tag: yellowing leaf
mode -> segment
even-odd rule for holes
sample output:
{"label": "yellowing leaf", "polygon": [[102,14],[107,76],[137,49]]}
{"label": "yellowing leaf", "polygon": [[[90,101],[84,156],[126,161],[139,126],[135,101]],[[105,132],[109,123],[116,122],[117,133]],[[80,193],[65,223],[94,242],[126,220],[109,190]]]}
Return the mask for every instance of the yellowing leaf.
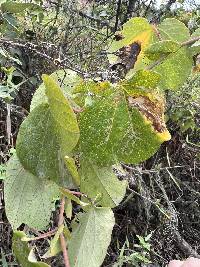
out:
{"label": "yellowing leaf", "polygon": [[[113,41],[108,51],[109,53],[113,53],[126,46],[130,46],[134,43],[138,43],[141,47],[141,51],[138,57],[134,69],[138,69],[142,63],[143,65],[145,60],[144,57],[144,51],[147,47],[152,41],[154,36],[154,32],[153,27],[149,24],[147,20],[143,18],[136,18],[138,17],[130,19],[127,23],[126,22],[123,26],[123,30],[119,33],[122,35],[122,39],[118,41]],[[110,54],[108,55],[110,63],[116,63],[118,60],[117,56],[112,55],[114,54]]]}

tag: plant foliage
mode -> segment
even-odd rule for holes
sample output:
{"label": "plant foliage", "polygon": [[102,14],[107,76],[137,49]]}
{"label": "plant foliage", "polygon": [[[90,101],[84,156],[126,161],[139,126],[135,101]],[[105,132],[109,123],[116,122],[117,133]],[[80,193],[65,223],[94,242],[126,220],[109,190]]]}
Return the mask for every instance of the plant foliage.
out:
{"label": "plant foliage", "polygon": [[[60,88],[54,75],[43,75],[43,83],[36,92],[32,102],[31,112],[22,124],[17,138],[16,155],[11,158],[8,167],[5,182],[6,213],[15,231],[24,222],[29,228],[46,229],[56,198],[65,196],[68,200],[67,216],[71,219],[71,200],[77,203],[82,207],[83,211],[77,215],[70,226],[72,230],[71,235],[63,225],[50,245],[49,255],[54,255],[60,251],[60,247],[55,247],[58,241],[58,236],[63,232],[68,245],[71,267],[98,267],[102,264],[109,244],[114,223],[114,218],[111,208],[119,205],[125,194],[127,182],[118,180],[112,171],[113,164],[122,162],[136,164],[148,159],[157,151],[162,143],[170,139],[170,134],[166,127],[164,118],[165,106],[165,90],[175,90],[181,87],[191,72],[194,52],[193,45],[189,31],[184,24],[175,19],[166,19],[157,28],[143,18],[133,18],[126,23],[120,33],[122,39],[113,41],[108,51],[110,60],[114,65],[123,63],[125,69],[126,77],[115,84],[108,81],[96,82],[89,80],[85,80],[67,69],[68,77],[61,75],[62,79],[66,78],[65,85]],[[13,249],[17,259],[23,266],[48,266],[42,263],[33,263],[28,259],[30,251],[26,242],[21,240],[24,234],[20,232],[14,232]],[[19,12],[19,5],[6,4],[0,7],[5,11]],[[80,194],[85,197],[80,200],[71,190],[79,190],[80,183]],[[139,53],[134,54],[135,43],[139,49]],[[80,169],[75,164],[77,156],[80,163]],[[21,11],[31,7],[23,4]],[[199,42],[195,47],[199,48]]]}

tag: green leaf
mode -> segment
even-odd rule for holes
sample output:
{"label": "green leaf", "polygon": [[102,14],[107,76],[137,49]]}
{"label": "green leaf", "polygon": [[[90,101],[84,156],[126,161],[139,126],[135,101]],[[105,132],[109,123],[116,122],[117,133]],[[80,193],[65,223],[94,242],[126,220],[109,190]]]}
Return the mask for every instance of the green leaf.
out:
{"label": "green leaf", "polygon": [[76,167],[74,159],[67,156],[64,157],[66,158],[64,158],[66,166],[72,177],[76,185],[79,186],[80,184],[80,177]]}
{"label": "green leaf", "polygon": [[112,168],[107,167],[101,168],[95,165],[90,161],[88,160],[84,160],[86,161],[81,162],[81,187],[80,185],[81,192],[83,192],[88,196],[91,198],[95,198],[98,194],[101,194],[101,198],[99,203],[101,206],[108,207],[114,207],[118,205],[122,200],[124,197],[126,192],[127,182],[128,181],[119,181],[114,173],[113,174]]}
{"label": "green leaf", "polygon": [[21,241],[22,238],[26,236],[24,232],[20,231],[16,231],[13,233],[13,237],[12,248],[15,256],[20,265],[24,267],[49,267],[51,266],[43,262],[37,262],[33,250],[31,250],[26,242]]}
{"label": "green leaf", "polygon": [[153,68],[153,70],[160,74],[161,78],[162,77],[158,86],[162,89],[167,90],[165,89],[172,90],[176,90],[181,87],[186,80],[189,75],[190,75],[193,62],[193,60],[191,56],[186,47],[181,47],[176,53],[172,53],[165,58],[162,62]]}
{"label": "green leaf", "polygon": [[22,165],[28,170],[36,176],[43,179],[51,179],[58,183],[62,185],[66,183],[71,184],[70,178],[66,177],[66,173],[64,163],[64,157],[61,156],[60,148],[60,144],[58,139],[57,130],[55,123],[50,111],[48,104],[41,104],[33,110],[21,125],[18,135],[17,140],[17,144],[16,151]]}
{"label": "green leaf", "polygon": [[2,267],[8,267],[8,264],[4,253],[2,247],[1,250],[1,254],[0,252],[1,258],[0,262],[2,262]]}
{"label": "green leaf", "polygon": [[71,221],[72,215],[72,210],[73,208],[71,199],[67,199],[65,205],[65,209],[66,217],[70,219]]}
{"label": "green leaf", "polygon": [[68,101],[65,97],[61,91],[60,87],[57,84],[52,77],[45,75],[43,75],[43,79],[45,86],[46,90],[46,94],[48,98],[49,105],[52,116],[55,121],[57,130],[57,133],[59,137],[60,145],[62,153],[63,156],[68,155],[73,149],[76,145],[79,139],[79,128],[77,123],[76,116]]}
{"label": "green leaf", "polygon": [[72,181],[70,175],[67,175],[64,164],[64,156],[69,155],[71,151],[77,143],[79,138],[79,130],[75,115],[67,100],[66,100],[59,87],[52,78],[44,75],[44,81],[48,97],[49,104],[42,104],[36,107],[21,125],[17,140],[17,154],[23,166],[35,175],[41,178],[49,178],[64,186],[72,187]]}
{"label": "green leaf", "polygon": [[4,12],[13,13],[20,13],[26,10],[26,9],[33,10],[42,10],[42,8],[40,6],[33,3],[21,3],[13,2],[9,1],[11,2],[6,2],[1,4],[1,10],[4,14]]}
{"label": "green leaf", "polygon": [[168,54],[174,52],[175,52],[180,48],[180,44],[177,42],[170,40],[163,40],[165,41],[161,41],[151,44],[145,51],[145,55],[151,60],[155,60],[159,59],[162,55]]}
{"label": "green leaf", "polygon": [[77,197],[70,192],[71,191],[65,188],[60,188],[60,190],[64,196],[65,196],[69,199],[74,201],[76,203],[82,206],[83,207],[91,205],[88,203],[86,203],[82,201]]}
{"label": "green leaf", "polygon": [[[170,136],[166,130],[159,132],[153,127],[151,121],[141,112],[136,108],[131,106],[131,105],[127,100],[123,92],[120,92],[108,98],[97,99],[94,104],[83,111],[80,115],[80,130],[81,134],[80,141],[80,152],[83,152],[83,157],[89,158],[95,163],[102,165],[109,165],[116,162],[137,163],[146,159],[153,155],[157,150],[162,142],[169,140]],[[159,120],[162,120],[161,116]]]}
{"label": "green leaf", "polygon": [[31,227],[41,230],[45,229],[49,222],[52,210],[54,210],[55,207],[53,199],[59,195],[59,191],[57,185],[49,181],[43,180],[36,177],[26,170],[22,166],[16,156],[13,156],[9,161],[7,168],[7,178],[5,179],[4,186],[5,201],[6,213],[8,219],[11,224],[13,229],[17,229],[22,223],[24,223]]}
{"label": "green leaf", "polygon": [[88,212],[83,214],[81,217],[78,225],[72,233],[72,237],[69,243],[68,248],[71,267],[100,267],[106,255],[107,248],[111,240],[111,235],[114,224],[114,216],[112,210],[109,208],[91,208]]}
{"label": "green leaf", "polygon": [[121,83],[121,84],[124,88],[126,92],[130,95],[140,96],[141,95],[147,95],[150,93],[148,92],[156,91],[157,86],[160,80],[160,76],[158,73],[148,70],[139,70],[128,80],[123,80]]}
{"label": "green leaf", "polygon": [[[58,70],[50,75],[50,77],[52,77],[57,84],[60,84],[61,89],[64,95],[69,99],[74,89],[82,80],[77,74],[77,73],[73,71],[66,69],[68,70]],[[40,104],[44,103],[48,103],[48,99],[45,92],[45,86],[43,82],[38,88],[33,96],[31,103],[30,110],[31,111],[37,106]]]}
{"label": "green leaf", "polygon": [[48,251],[41,257],[43,258],[47,258],[56,256],[61,250],[60,241],[59,236],[60,238],[60,235],[63,231],[64,227],[63,223],[58,229],[55,235],[51,241],[50,243],[50,247]]}
{"label": "green leaf", "polygon": [[189,29],[185,26],[185,24],[178,20],[174,18],[167,18],[158,26],[158,30],[162,39],[165,40],[172,40],[176,42],[180,42],[181,43],[188,40],[190,37]]}
{"label": "green leaf", "polygon": [[[200,53],[200,41],[195,42],[190,48],[189,46],[189,50],[193,56],[194,55],[195,55]],[[191,40],[192,39],[196,37],[200,37],[200,28],[199,28],[194,32],[193,33],[191,36]]]}

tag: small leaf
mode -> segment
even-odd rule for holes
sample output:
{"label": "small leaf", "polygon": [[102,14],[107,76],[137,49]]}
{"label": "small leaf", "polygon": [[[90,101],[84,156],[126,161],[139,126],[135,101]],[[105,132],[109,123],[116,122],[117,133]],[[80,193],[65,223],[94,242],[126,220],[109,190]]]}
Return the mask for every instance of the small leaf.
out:
{"label": "small leaf", "polygon": [[83,214],[80,219],[79,223],[72,233],[72,237],[70,241],[68,246],[69,256],[71,266],[76,267],[97,267],[101,266],[106,255],[107,248],[111,240],[111,236],[114,223],[114,216],[112,210],[109,208],[91,208],[88,212]]}
{"label": "small leaf", "polygon": [[118,205],[122,200],[124,197],[126,192],[127,182],[125,181],[119,181],[116,176],[113,172],[111,168],[106,167],[104,168],[100,168],[88,160],[84,160],[86,161],[81,162],[81,187],[80,185],[81,192],[83,192],[89,196],[91,198],[95,198],[96,195],[101,194],[101,196],[100,205],[106,207],[114,207]]}
{"label": "small leaf", "polygon": [[156,60],[160,58],[162,55],[169,54],[173,52],[175,52],[180,48],[180,44],[177,42],[170,40],[163,40],[165,41],[160,41],[152,44],[145,50],[145,54],[148,58],[152,60]]}
{"label": "small leaf", "polygon": [[16,231],[13,233],[13,237],[12,248],[15,256],[20,265],[24,267],[49,267],[51,266],[43,262],[37,262],[37,261],[34,255],[33,250],[31,250],[26,242],[21,241],[22,238],[26,236],[24,232],[20,231]]}
{"label": "small leaf", "polygon": [[39,179],[23,168],[16,156],[13,156],[9,161],[7,168],[7,178],[5,179],[4,186],[5,202],[6,214],[10,223],[11,223],[13,229],[17,229],[22,223],[26,224],[31,227],[41,230],[45,229],[49,222],[52,210],[55,208],[53,198],[59,195],[58,187],[53,183],[49,181]]}
{"label": "small leaf", "polygon": [[161,78],[159,85],[158,83],[159,88],[166,90],[176,90],[182,86],[191,72],[192,64],[193,64],[193,60],[186,47],[182,47],[176,52],[169,55],[158,65],[153,68],[154,71],[160,74]]}
{"label": "small leaf", "polygon": [[60,188],[60,190],[64,196],[65,196],[69,199],[72,200],[83,207],[90,205],[89,203],[86,203],[82,201],[77,197],[70,192],[71,191],[65,188]]}
{"label": "small leaf", "polygon": [[65,209],[66,217],[70,219],[71,221],[72,213],[72,203],[71,199],[67,199],[65,203]]}
{"label": "small leaf", "polygon": [[78,187],[80,184],[80,179],[74,159],[67,156],[64,157],[66,158],[64,158],[66,166],[71,175],[74,180],[75,183]]}
{"label": "small leaf", "polygon": [[48,251],[41,257],[43,258],[47,258],[55,256],[61,251],[60,241],[59,237],[62,232],[63,232],[64,227],[63,223],[58,229],[55,235],[51,241],[50,243],[50,247]]}
{"label": "small leaf", "polygon": [[2,263],[2,267],[8,267],[8,264],[4,253],[2,247],[1,250],[1,260],[0,260]]}
{"label": "small leaf", "polygon": [[162,39],[165,40],[172,40],[176,42],[180,42],[180,43],[188,40],[190,37],[189,29],[185,26],[185,24],[178,20],[174,18],[167,18],[158,26],[158,30]]}

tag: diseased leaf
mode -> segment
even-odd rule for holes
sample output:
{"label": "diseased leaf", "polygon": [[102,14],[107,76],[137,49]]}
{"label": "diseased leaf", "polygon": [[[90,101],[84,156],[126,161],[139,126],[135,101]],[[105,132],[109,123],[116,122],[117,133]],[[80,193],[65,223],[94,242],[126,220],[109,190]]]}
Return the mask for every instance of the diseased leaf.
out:
{"label": "diseased leaf", "polygon": [[[115,39],[112,43],[108,51],[109,52],[108,57],[111,64],[118,62],[119,59],[114,53],[120,50],[122,51],[124,47],[130,46],[130,50],[131,50],[131,46],[135,43],[140,45],[141,46],[141,50],[137,58],[137,60],[135,64],[134,69],[135,70],[141,69],[144,66],[149,63],[149,60],[145,57],[144,52],[148,45],[153,42],[153,39],[155,42],[155,36],[153,28],[148,22],[145,18],[141,18],[137,17],[131,19],[123,25],[123,29],[120,33],[122,37],[121,39],[117,41]],[[128,77],[130,77],[131,76],[133,72],[129,70]],[[127,62],[122,62],[125,63]]]}
{"label": "diseased leaf", "polygon": [[112,168],[107,167],[101,168],[93,164],[93,162],[85,160],[86,161],[81,162],[81,181],[80,190],[84,193],[91,198],[95,198],[99,193],[101,196],[99,204],[104,207],[114,207],[118,205],[122,200],[124,197],[126,192],[127,182],[128,181],[119,181],[114,173],[113,174]]}
{"label": "diseased leaf", "polygon": [[4,186],[5,203],[6,213],[8,219],[14,230],[18,228],[22,223],[26,224],[30,227],[35,228],[39,230],[44,230],[49,223],[50,218],[52,210],[55,208],[54,201],[53,199],[59,195],[59,190],[55,183],[48,181],[40,179],[36,177],[26,170],[22,166],[16,156],[13,156],[9,161],[7,169],[7,178],[5,179]]}
{"label": "diseased leaf", "polygon": [[111,239],[111,235],[114,224],[114,216],[112,210],[109,208],[91,208],[88,212],[83,214],[81,217],[78,225],[72,233],[72,237],[68,244],[70,264],[73,267],[99,267],[102,263],[106,254],[107,248],[109,244]]}
{"label": "diseased leaf", "polygon": [[[132,105],[125,96],[123,92],[119,92],[118,94],[115,94],[109,98],[96,100],[92,107],[88,107],[80,116],[80,130],[81,134],[80,141],[80,151],[84,153],[83,156],[90,159],[95,163],[102,165],[108,165],[116,162],[138,163],[148,158],[154,154],[162,142],[170,139],[170,136],[165,127],[162,114],[156,114],[156,110],[151,114],[144,110],[148,110],[148,105],[153,105],[150,100],[147,99],[148,104],[146,106],[139,108],[139,104],[136,103]],[[143,99],[139,99],[139,101],[143,101]],[[155,108],[156,109],[156,104],[154,104]]]}
{"label": "diseased leaf", "polygon": [[193,60],[191,56],[186,47],[181,47],[178,51],[167,56],[166,57],[162,62],[153,68],[153,70],[157,72],[161,75],[162,79],[161,78],[159,85],[158,83],[159,88],[164,89],[175,90],[181,87],[191,72],[192,64],[193,64]]}
{"label": "diseased leaf", "polygon": [[22,238],[26,236],[24,232],[20,231],[15,231],[13,234],[12,247],[14,254],[16,258],[20,265],[20,266],[27,267],[49,267],[51,266],[41,261],[39,262],[37,261],[35,256],[33,250],[31,250],[26,242],[21,241]]}
{"label": "diseased leaf", "polygon": [[178,20],[174,18],[167,18],[158,26],[158,30],[160,34],[160,37],[164,40],[172,40],[176,42],[180,42],[181,43],[188,40],[190,37],[189,29],[185,26],[185,24]]}

